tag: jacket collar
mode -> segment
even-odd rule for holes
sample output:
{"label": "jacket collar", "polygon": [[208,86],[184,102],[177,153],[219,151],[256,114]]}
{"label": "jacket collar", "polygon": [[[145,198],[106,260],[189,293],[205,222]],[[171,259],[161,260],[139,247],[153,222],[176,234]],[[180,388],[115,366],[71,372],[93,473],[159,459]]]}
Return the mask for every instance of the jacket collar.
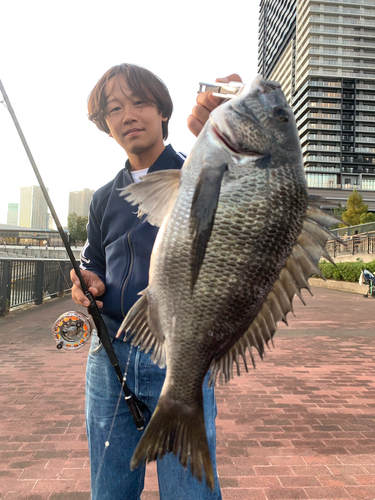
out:
{"label": "jacket collar", "polygon": [[[175,163],[171,160],[176,153],[172,146],[170,144],[165,147],[163,151],[154,163],[149,169],[149,172],[152,172],[165,169],[176,168]],[[130,163],[127,158],[125,165],[125,169],[129,174],[131,172],[130,167]]]}

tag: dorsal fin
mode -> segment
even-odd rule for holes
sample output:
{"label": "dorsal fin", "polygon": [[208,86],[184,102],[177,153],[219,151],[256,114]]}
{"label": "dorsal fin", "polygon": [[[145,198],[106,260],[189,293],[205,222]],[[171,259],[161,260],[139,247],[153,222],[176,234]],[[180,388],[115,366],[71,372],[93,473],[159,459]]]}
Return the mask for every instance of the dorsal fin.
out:
{"label": "dorsal fin", "polygon": [[119,196],[123,196],[133,205],[140,204],[138,211],[138,217],[144,214],[148,214],[146,220],[151,224],[157,226],[161,226],[162,222],[169,211],[177,195],[182,171],[170,169],[149,173],[142,178],[142,181],[136,184],[131,184],[122,189]]}
{"label": "dorsal fin", "polygon": [[[238,361],[239,354],[245,360],[245,351],[247,347],[255,368],[252,350],[254,346],[262,359],[264,352],[264,343],[268,344],[275,333],[279,321],[286,321],[286,315],[293,310],[292,303],[294,295],[298,295],[303,303],[305,304],[301,294],[301,289],[306,288],[312,294],[307,281],[312,274],[319,273],[318,263],[321,256],[328,257],[324,249],[325,244],[328,239],[338,239],[327,229],[331,223],[336,223],[335,218],[314,207],[309,207],[306,216],[302,230],[285,265],[256,318],[242,337],[219,359],[212,361],[210,368],[210,384],[215,383],[219,373],[220,384],[224,379],[227,383],[233,376],[232,359],[236,361],[238,375],[240,371]],[[246,361],[244,370],[248,371]]]}

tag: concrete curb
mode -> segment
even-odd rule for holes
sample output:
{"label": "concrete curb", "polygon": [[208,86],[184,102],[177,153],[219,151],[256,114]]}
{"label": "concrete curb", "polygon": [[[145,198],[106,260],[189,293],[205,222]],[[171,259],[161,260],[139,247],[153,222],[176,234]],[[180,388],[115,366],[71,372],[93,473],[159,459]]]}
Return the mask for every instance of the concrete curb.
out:
{"label": "concrete curb", "polygon": [[359,283],[354,283],[341,281],[329,280],[324,281],[323,279],[317,278],[309,278],[309,285],[319,287],[326,288],[343,291],[360,294],[363,295],[367,293],[368,289],[367,285],[359,285]]}

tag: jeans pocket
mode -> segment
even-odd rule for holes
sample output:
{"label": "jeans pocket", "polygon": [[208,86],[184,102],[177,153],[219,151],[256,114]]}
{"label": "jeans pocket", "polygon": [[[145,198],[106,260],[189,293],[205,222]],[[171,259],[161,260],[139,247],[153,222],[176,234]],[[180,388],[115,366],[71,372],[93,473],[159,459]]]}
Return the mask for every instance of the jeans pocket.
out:
{"label": "jeans pocket", "polygon": [[95,356],[99,354],[102,350],[103,349],[103,345],[98,336],[97,333],[93,333],[90,346],[89,353],[90,356]]}

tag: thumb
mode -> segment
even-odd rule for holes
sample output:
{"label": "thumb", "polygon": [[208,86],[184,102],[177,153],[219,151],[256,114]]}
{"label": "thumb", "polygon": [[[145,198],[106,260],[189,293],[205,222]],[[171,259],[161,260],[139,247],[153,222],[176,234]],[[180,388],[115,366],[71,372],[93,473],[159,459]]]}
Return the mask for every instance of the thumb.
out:
{"label": "thumb", "polygon": [[241,77],[237,74],[232,74],[226,77],[218,78],[217,77],[216,82],[225,83],[229,83],[233,81],[239,82],[243,82],[242,81]]}

